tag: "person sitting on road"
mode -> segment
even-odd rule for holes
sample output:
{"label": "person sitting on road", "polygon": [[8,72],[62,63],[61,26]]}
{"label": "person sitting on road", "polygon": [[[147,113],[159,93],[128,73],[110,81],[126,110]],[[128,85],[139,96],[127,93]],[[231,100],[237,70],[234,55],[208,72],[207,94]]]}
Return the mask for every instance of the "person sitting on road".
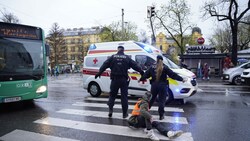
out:
{"label": "person sitting on road", "polygon": [[170,131],[164,126],[159,122],[155,121],[153,121],[153,118],[149,111],[149,102],[152,96],[153,95],[149,92],[146,92],[143,96],[143,97],[138,100],[135,105],[131,115],[132,115],[128,120],[129,127],[134,128],[145,128],[144,131],[151,140],[155,141],[159,141],[159,138],[156,136],[155,135],[152,128],[154,127],[155,128],[162,134],[166,136],[171,139],[179,136],[184,132],[180,130],[176,131]]}

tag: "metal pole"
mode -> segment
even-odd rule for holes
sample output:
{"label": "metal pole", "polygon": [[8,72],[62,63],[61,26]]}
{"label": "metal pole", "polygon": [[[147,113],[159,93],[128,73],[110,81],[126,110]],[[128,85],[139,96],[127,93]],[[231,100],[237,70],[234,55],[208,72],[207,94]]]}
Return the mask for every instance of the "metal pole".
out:
{"label": "metal pole", "polygon": [[122,38],[124,41],[124,9],[122,9]]}

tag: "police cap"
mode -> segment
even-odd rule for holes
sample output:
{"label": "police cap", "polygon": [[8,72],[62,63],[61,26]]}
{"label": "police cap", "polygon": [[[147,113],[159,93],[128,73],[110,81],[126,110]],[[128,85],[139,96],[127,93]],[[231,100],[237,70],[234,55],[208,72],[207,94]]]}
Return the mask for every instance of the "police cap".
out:
{"label": "police cap", "polygon": [[161,55],[157,55],[157,60],[163,60],[163,57]]}
{"label": "police cap", "polygon": [[118,46],[118,49],[120,49],[124,50],[124,47],[122,46]]}

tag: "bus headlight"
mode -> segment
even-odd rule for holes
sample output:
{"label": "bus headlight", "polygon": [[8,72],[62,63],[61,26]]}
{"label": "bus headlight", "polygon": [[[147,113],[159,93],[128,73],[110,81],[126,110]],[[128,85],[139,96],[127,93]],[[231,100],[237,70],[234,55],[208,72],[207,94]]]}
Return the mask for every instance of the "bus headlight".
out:
{"label": "bus headlight", "polygon": [[46,91],[47,89],[47,87],[45,86],[40,86],[36,91],[36,93],[42,93]]}

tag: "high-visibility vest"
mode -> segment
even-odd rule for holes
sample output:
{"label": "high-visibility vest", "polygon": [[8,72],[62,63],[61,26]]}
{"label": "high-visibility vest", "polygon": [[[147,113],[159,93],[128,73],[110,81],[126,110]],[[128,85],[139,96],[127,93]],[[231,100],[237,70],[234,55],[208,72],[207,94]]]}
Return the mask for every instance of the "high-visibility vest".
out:
{"label": "high-visibility vest", "polygon": [[142,100],[139,101],[136,103],[132,112],[132,116],[136,116],[140,115],[140,109],[139,105],[141,101]]}

